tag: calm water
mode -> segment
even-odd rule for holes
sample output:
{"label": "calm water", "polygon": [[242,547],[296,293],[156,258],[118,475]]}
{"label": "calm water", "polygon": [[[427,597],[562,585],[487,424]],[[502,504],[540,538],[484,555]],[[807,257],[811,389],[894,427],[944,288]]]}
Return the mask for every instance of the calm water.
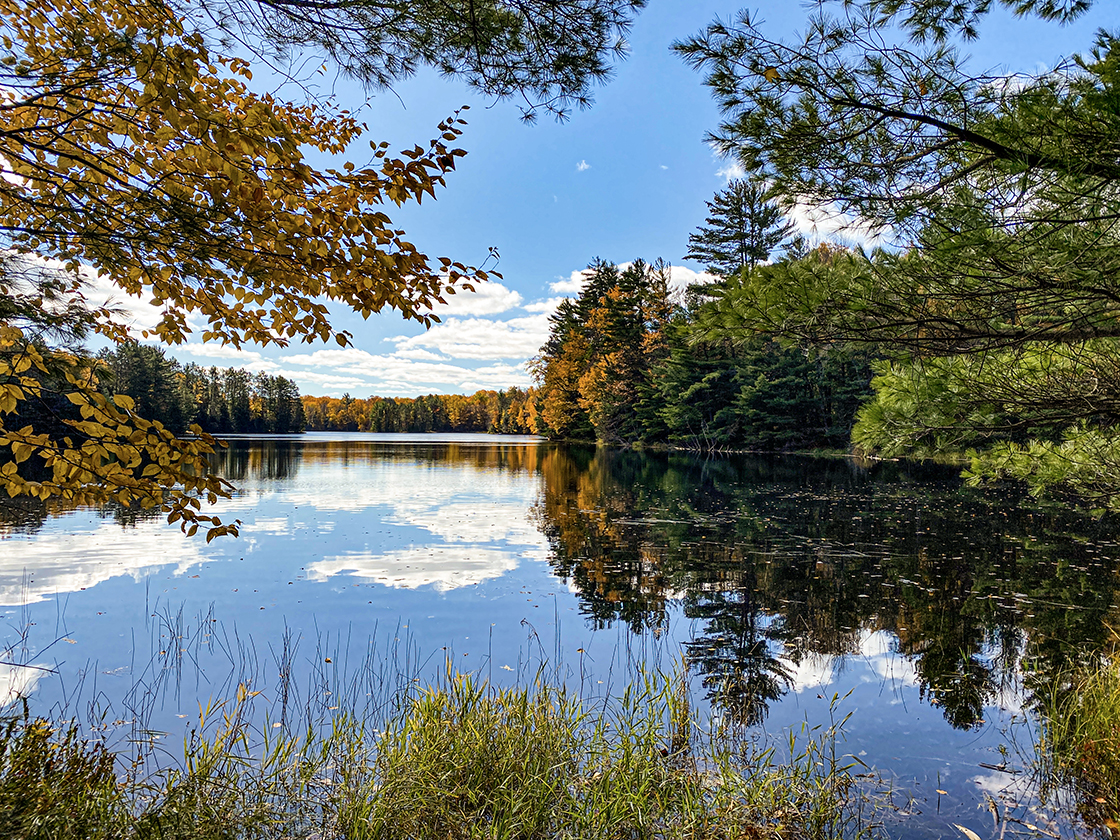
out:
{"label": "calm water", "polygon": [[[30,510],[0,526],[0,650],[37,668],[0,667],[0,701],[18,689],[41,707],[93,705],[110,719],[128,720],[144,695],[146,723],[177,738],[205,700],[228,693],[232,681],[251,680],[266,693],[283,661],[307,669],[358,661],[371,645],[404,659],[412,672],[439,668],[448,657],[497,681],[514,679],[543,656],[587,680],[611,682],[634,659],[653,659],[666,668],[683,655],[708,712],[777,739],[792,726],[827,722],[833,696],[840,715],[852,712],[843,746],[913,797],[896,835],[959,837],[954,821],[991,835],[987,797],[1019,797],[1031,739],[1030,711],[1060,666],[1096,656],[1116,618],[1117,531],[1111,522],[1032,508],[1012,493],[964,491],[951,469],[882,464],[869,471],[844,460],[739,457],[713,458],[562,447],[515,436],[315,435],[232,442],[220,465],[240,490],[215,512],[243,520],[240,539],[188,539],[159,518],[120,510]],[[1045,827],[1044,816],[1019,808],[1019,816]]]}

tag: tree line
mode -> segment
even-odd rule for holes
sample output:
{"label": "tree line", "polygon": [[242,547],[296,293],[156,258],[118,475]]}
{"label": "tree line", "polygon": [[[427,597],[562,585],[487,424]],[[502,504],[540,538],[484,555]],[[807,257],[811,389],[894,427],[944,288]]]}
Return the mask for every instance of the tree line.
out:
{"label": "tree line", "polygon": [[[963,46],[978,36],[994,3],[859,0],[842,16],[821,5],[802,36],[778,37],[747,11],[676,44],[674,49],[705,76],[724,118],[708,139],[789,210],[799,206],[826,210],[866,247],[827,261],[786,261],[745,271],[713,302],[703,335],[741,341],[765,332],[790,344],[851,342],[875,349],[873,399],[859,414],[852,443],[882,456],[966,453],[972,481],[1021,478],[1034,490],[1105,509],[1120,509],[1120,272],[1120,108],[1120,32],[1102,30],[1080,51],[1032,75],[998,76],[970,67]],[[1092,2],[1003,2],[1021,15],[1066,23],[1086,13]]]}
{"label": "tree line", "polygon": [[[815,6],[803,33],[787,39],[768,32],[749,11],[717,22],[673,47],[705,77],[723,117],[707,140],[746,171],[748,184],[787,213],[797,208],[827,212],[868,243],[866,250],[784,255],[772,263],[745,249],[704,304],[679,311],[649,282],[593,265],[592,291],[561,311],[540,360],[536,428],[609,440],[747,441],[763,430],[784,447],[841,430],[858,390],[859,345],[872,364],[874,396],[853,427],[857,445],[884,455],[969,451],[975,481],[1010,476],[1120,510],[1120,163],[1120,35],[1110,30],[1043,72],[1009,78],[971,69],[963,50],[997,6],[1060,24],[1084,15],[1093,1],[853,0]],[[1,155],[8,176],[0,181],[0,485],[8,496],[157,505],[187,530],[236,531],[197,509],[198,499],[226,496],[232,489],[208,467],[212,440],[180,437],[102,389],[82,340],[91,333],[127,345],[130,333],[113,308],[92,306],[83,292],[91,275],[163,308],[151,336],[168,346],[188,340],[193,318],[205,320],[203,339],[234,346],[352,338],[332,324],[324,297],[365,316],[389,308],[424,323],[447,293],[488,277],[485,269],[418,252],[383,210],[433,196],[455,169],[464,118],[456,113],[434,128],[432,141],[394,154],[377,143],[370,163],[318,170],[307,153],[343,153],[365,130],[342,106],[299,85],[309,98],[292,101],[252,86],[252,66],[286,49],[324,49],[340,70],[382,87],[431,65],[495,97],[523,99],[526,118],[590,103],[591,86],[607,77],[642,0],[530,0],[517,4],[361,3],[308,8],[296,2],[49,0],[44,4],[7,2],[0,18]],[[777,421],[774,410],[794,380],[810,389]]]}
{"label": "tree line", "polygon": [[[6,497],[59,498],[93,504],[114,501],[159,508],[188,533],[234,534],[238,526],[201,511],[200,501],[229,496],[233,487],[210,466],[215,442],[204,434],[183,437],[137,412],[128,394],[105,395],[83,339],[93,334],[120,346],[132,336],[118,309],[90,303],[91,278],[160,307],[162,317],[145,335],[167,346],[183,344],[202,322],[201,339],[235,347],[327,339],[347,347],[353,336],[333,324],[326,301],[337,302],[364,316],[387,309],[426,324],[443,296],[487,278],[485,269],[420,252],[385,211],[437,196],[461,156],[462,113],[450,114],[418,142],[393,153],[388,142],[365,142],[365,126],[339,102],[278,67],[274,56],[326,56],[338,71],[380,90],[428,66],[491,97],[520,101],[525,120],[586,106],[625,50],[625,34],[645,0],[536,0],[458,4],[438,2],[327,4],[314,8],[289,0],[45,1],[5,0],[0,7],[0,153],[5,175],[0,181],[0,483]],[[352,157],[325,168],[315,159],[323,154]],[[243,422],[234,395],[229,423]],[[268,82],[252,80],[263,64]],[[68,402],[73,416],[54,410]]]}
{"label": "tree line", "polygon": [[255,374],[241,368],[205,368],[193,363],[184,365],[167,355],[158,347],[129,342],[102,351],[97,358],[101,364],[99,381],[105,394],[124,395],[131,399],[135,411],[142,416],[158,420],[174,433],[181,434],[194,424],[210,434],[247,433],[301,433],[306,425],[303,405],[297,385],[287,378],[259,372]]}
{"label": "tree line", "polygon": [[321,430],[402,433],[452,432],[481,432],[515,434],[534,432],[532,392],[515,387],[499,391],[481,390],[471,395],[429,395],[412,398],[371,396],[367,399],[356,399],[345,393],[342,398],[306,396],[302,398],[307,431]]}

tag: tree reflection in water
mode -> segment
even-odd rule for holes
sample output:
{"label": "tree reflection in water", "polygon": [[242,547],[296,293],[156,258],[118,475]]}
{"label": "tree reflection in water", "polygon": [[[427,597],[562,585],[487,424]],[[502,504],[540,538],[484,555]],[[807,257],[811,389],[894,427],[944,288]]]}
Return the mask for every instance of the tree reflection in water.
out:
{"label": "tree reflection in water", "polygon": [[685,652],[715,704],[730,718],[748,725],[763,721],[769,705],[791,689],[796,666],[807,658],[857,655],[870,633],[888,632],[894,651],[910,660],[923,700],[940,707],[951,726],[965,730],[983,723],[983,710],[1005,692],[1021,688],[1028,705],[1063,667],[1092,659],[1107,638],[1106,619],[1117,618],[1115,518],[1095,519],[1066,510],[1041,509],[1004,488],[991,492],[963,488],[952,467],[882,464],[867,469],[847,460],[744,456],[701,458],[688,455],[552,446],[540,457],[544,489],[533,516],[550,543],[552,567],[578,592],[585,617],[599,628],[621,621],[636,633],[662,630],[677,608],[696,626]]}

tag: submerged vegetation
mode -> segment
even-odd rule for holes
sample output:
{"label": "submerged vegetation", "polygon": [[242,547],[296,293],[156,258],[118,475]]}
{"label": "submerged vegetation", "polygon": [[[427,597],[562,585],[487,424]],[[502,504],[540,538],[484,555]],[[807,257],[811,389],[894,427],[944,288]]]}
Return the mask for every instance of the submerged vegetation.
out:
{"label": "submerged vegetation", "polygon": [[616,698],[580,696],[541,674],[527,686],[498,688],[477,677],[450,672],[432,688],[407,688],[395,698],[384,722],[348,708],[301,726],[270,723],[253,709],[258,694],[239,684],[236,697],[205,709],[177,755],[142,738],[118,750],[104,740],[84,737],[75,723],[54,723],[31,714],[26,705],[0,722],[0,831],[5,837],[50,840],[85,838],[342,838],[453,840],[460,838],[687,838],[691,839],[866,837],[875,831],[870,797],[850,771],[859,763],[838,754],[842,723],[790,738],[788,756],[738,740],[730,732],[701,728],[682,680],[644,673]]}

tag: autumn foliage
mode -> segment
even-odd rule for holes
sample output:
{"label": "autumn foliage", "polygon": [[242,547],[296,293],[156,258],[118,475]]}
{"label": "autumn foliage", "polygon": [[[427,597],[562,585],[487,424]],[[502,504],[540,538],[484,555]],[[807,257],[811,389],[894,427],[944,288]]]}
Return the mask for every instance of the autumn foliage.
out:
{"label": "autumn foliage", "polygon": [[484,432],[515,434],[526,434],[536,432],[536,400],[533,390],[511,388],[503,391],[481,390],[471,395],[428,395],[414,398],[372,397],[365,399],[356,399],[347,394],[340,398],[304,396],[302,402],[308,431],[346,431],[408,433],[449,432]]}
{"label": "autumn foliage", "polygon": [[[330,340],[346,346],[350,335],[331,326],[327,306],[333,300],[365,316],[389,308],[428,324],[433,303],[487,275],[444,257],[433,262],[404,238],[383,209],[433,197],[462,152],[447,145],[458,139],[463,121],[456,115],[438,126],[436,139],[392,157],[386,144],[371,143],[366,163],[318,170],[307,156],[346,153],[366,128],[350,114],[323,101],[286,101],[278,94],[253,91],[251,67],[243,58],[219,54],[161,0],[87,2],[0,0],[0,406],[0,488],[8,495],[159,506],[191,532],[202,524],[214,535],[236,529],[200,512],[201,501],[222,497],[229,488],[206,467],[215,441],[194,426],[189,440],[179,440],[159,422],[138,416],[130,399],[103,395],[97,363],[77,349],[90,333],[119,343],[131,338],[118,313],[85,299],[91,275],[163,309],[161,319],[144,336],[175,345],[191,336],[227,344]],[[28,417],[46,418],[49,429],[29,424]]]}

